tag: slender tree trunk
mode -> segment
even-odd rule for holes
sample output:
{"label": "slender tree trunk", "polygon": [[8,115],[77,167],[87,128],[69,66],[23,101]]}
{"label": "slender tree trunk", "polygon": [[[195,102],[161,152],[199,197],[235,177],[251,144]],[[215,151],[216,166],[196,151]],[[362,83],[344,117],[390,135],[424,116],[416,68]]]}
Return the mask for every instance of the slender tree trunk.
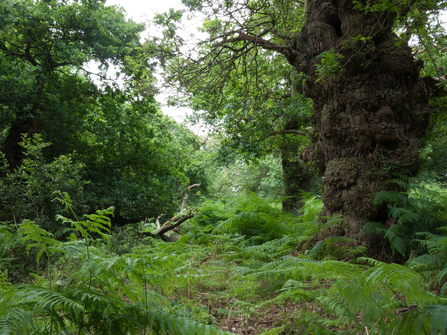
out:
{"label": "slender tree trunk", "polygon": [[[284,184],[284,194],[287,198],[282,201],[282,211],[298,215],[300,208],[305,204],[301,201],[302,195],[302,191],[309,192],[314,180],[315,173],[311,167],[305,164],[299,157],[300,142],[285,139],[281,147],[281,154]],[[286,126],[285,130],[292,129],[298,129],[298,122],[294,121],[290,121]]]}
{"label": "slender tree trunk", "polygon": [[40,75],[35,80],[38,84],[36,95],[37,96],[30,111],[22,112],[23,115],[18,116],[16,121],[11,124],[8,134],[0,150],[4,153],[9,165],[9,169],[13,170],[19,167],[25,157],[23,149],[19,144],[22,140],[23,133],[28,137],[32,137],[34,134],[38,133],[41,128],[41,120],[38,114],[39,105],[39,100],[43,94],[46,82],[46,76]]}
{"label": "slender tree trunk", "polygon": [[22,140],[22,135],[25,134],[28,136],[32,136],[35,133],[37,133],[40,127],[40,123],[38,119],[34,120],[30,118],[24,121],[15,123],[10,126],[9,132],[1,149],[2,152],[4,153],[9,165],[9,169],[13,170],[19,167],[25,157],[23,152],[23,148],[19,144]]}
{"label": "slender tree trunk", "polygon": [[[428,125],[429,113],[428,93],[425,84],[419,77],[419,69],[407,44],[392,33],[391,28],[395,18],[394,13],[384,12],[365,13],[353,9],[353,2],[346,0],[309,0],[308,18],[302,31],[296,38],[296,52],[288,55],[288,61],[307,77],[304,95],[314,100],[313,130],[311,136],[314,143],[313,159],[324,177],[324,215],[343,214],[345,219],[343,230],[346,235],[355,236],[364,224],[370,221],[384,221],[387,217],[387,209],[373,207],[373,200],[376,192],[390,188],[388,181],[392,176],[392,172],[405,170],[414,173],[418,168],[418,158],[421,139]],[[340,60],[341,72],[329,73],[320,81],[316,65],[321,64],[320,54],[331,49],[345,57]],[[360,35],[366,39],[352,39]]]}

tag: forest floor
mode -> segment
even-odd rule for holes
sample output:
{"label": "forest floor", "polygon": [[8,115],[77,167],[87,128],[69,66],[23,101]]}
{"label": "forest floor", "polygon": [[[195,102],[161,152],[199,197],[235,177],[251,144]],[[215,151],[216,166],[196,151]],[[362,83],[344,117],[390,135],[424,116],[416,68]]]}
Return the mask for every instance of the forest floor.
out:
{"label": "forest floor", "polygon": [[[323,224],[316,221],[317,211],[310,217],[277,219],[282,213],[264,205],[261,198],[252,207],[234,214],[232,218],[216,222],[216,210],[181,228],[173,244],[149,237],[141,239],[141,226],[127,227],[112,233],[109,243],[79,240],[62,242],[46,237],[46,243],[60,253],[38,263],[28,262],[37,259],[39,249],[34,247],[29,255],[24,242],[11,227],[3,226],[8,241],[15,241],[13,262],[12,253],[8,254],[10,272],[0,273],[0,297],[3,292],[9,295],[0,307],[7,312],[14,304],[32,309],[34,314],[24,314],[29,320],[30,327],[38,320],[46,328],[51,317],[47,309],[34,313],[36,307],[48,305],[46,296],[59,295],[64,299],[51,301],[54,310],[59,309],[58,314],[71,316],[73,302],[85,309],[102,310],[91,315],[98,318],[91,324],[104,326],[103,308],[108,305],[110,311],[141,311],[154,315],[154,319],[138,316],[138,328],[134,334],[140,334],[142,329],[150,330],[152,323],[147,323],[147,329],[140,326],[139,320],[158,320],[158,324],[173,327],[166,334],[220,334],[224,331],[232,334],[251,335],[327,334],[335,333],[403,335],[447,333],[445,318],[447,310],[445,269],[442,273],[436,266],[447,268],[438,250],[447,245],[445,237],[434,236],[433,246],[438,253],[412,257],[406,262],[388,247],[374,243],[375,249],[369,247],[371,241],[359,240],[342,236],[332,236],[327,233],[341,223],[338,218]],[[29,222],[27,227],[35,239],[40,239],[44,231]],[[20,286],[13,286],[6,282],[7,275],[15,277]],[[74,322],[61,318],[61,329]],[[85,294],[72,296],[73,288]],[[371,249],[381,251],[371,257]],[[44,303],[35,305],[41,295]],[[26,290],[39,294],[30,296]],[[32,268],[35,275],[29,276]],[[96,294],[102,295],[98,301]]]}
{"label": "forest floor", "polygon": [[[271,280],[253,280],[246,276],[238,274],[240,264],[227,264],[217,256],[213,256],[216,258],[199,264],[197,271],[204,273],[202,278],[192,283],[188,288],[176,289],[170,297],[171,301],[179,301],[181,305],[188,306],[196,311],[197,318],[206,323],[211,324],[226,332],[243,335],[276,334],[306,334],[306,325],[301,325],[299,321],[305,313],[311,313],[325,319],[335,319],[334,315],[329,315],[324,309],[313,301],[292,301],[280,297],[283,281],[276,286]],[[314,283],[308,280],[309,290],[330,288],[324,282]],[[340,329],[330,326],[325,329]],[[296,251],[291,253],[296,255]],[[202,313],[197,312],[200,309]]]}

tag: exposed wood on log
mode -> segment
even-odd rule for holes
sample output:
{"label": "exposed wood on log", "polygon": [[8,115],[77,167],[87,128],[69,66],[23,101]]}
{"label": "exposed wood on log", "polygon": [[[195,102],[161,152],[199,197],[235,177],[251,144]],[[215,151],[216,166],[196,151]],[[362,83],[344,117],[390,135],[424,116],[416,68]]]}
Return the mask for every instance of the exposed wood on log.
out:
{"label": "exposed wood on log", "polygon": [[[200,184],[193,184],[185,189],[177,198],[177,200],[181,199],[183,195],[182,207],[179,215],[175,215],[175,216],[168,220],[160,227],[159,227],[155,233],[147,232],[142,232],[140,235],[140,239],[142,235],[147,236],[156,237],[160,237],[164,241],[169,242],[169,238],[164,234],[174,229],[179,226],[186,221],[195,216],[194,212],[197,212],[197,209],[193,209],[188,211],[187,215],[183,215],[185,211],[188,198],[188,193],[191,189],[196,188],[200,186]],[[157,226],[158,224],[158,220],[163,214],[157,218]]]}

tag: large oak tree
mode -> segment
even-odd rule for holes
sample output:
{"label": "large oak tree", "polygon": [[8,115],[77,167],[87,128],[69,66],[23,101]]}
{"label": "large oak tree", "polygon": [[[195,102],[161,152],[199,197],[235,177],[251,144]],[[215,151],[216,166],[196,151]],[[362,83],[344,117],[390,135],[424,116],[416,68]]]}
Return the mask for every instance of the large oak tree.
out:
{"label": "large oak tree", "polygon": [[[304,84],[304,96],[312,99],[314,103],[311,138],[313,143],[302,157],[312,160],[323,175],[324,215],[342,214],[345,218],[341,234],[356,235],[367,221],[384,222],[388,216],[386,207],[377,208],[372,204],[375,194],[390,187],[388,180],[397,172],[417,172],[421,139],[427,128],[430,114],[428,81],[419,76],[424,61],[418,61],[408,43],[409,38],[423,26],[426,19],[444,6],[436,1],[381,1],[320,0],[292,1],[285,0],[237,1],[219,1],[190,1],[184,2],[193,10],[199,11],[206,16],[204,28],[209,37],[177,70],[185,79],[179,81],[184,85],[201,81],[213,87],[209,96],[218,97],[233,68],[250,58],[255,63],[257,56],[267,49],[283,56],[296,69]],[[220,69],[220,76],[208,77],[211,69]],[[403,33],[398,37],[395,29],[401,29]]]}

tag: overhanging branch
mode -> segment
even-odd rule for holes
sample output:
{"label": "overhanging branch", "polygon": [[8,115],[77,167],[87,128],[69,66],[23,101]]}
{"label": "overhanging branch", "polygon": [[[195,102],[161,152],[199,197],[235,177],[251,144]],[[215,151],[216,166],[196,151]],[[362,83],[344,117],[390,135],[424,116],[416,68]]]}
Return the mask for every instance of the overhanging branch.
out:
{"label": "overhanging branch", "polygon": [[297,134],[303,136],[308,136],[308,135],[298,130],[281,130],[283,131],[274,132],[267,135],[257,140],[247,142],[250,143],[256,143],[264,140],[268,138],[268,137],[285,134]]}
{"label": "overhanging branch", "polygon": [[266,40],[259,36],[254,36],[243,33],[238,33],[240,34],[236,37],[225,39],[220,42],[213,44],[213,48],[217,48],[234,42],[244,41],[248,42],[265,49],[279,52],[283,54],[291,53],[291,48],[277,43]]}

